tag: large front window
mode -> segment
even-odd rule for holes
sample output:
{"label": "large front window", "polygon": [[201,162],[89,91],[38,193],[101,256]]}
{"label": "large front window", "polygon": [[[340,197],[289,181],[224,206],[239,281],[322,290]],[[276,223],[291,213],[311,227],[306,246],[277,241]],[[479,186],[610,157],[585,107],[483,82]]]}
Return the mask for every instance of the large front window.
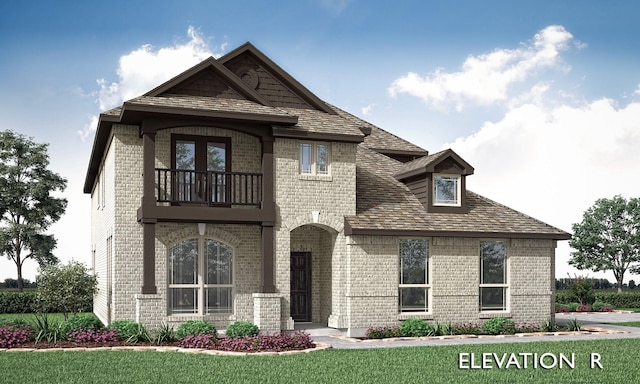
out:
{"label": "large front window", "polygon": [[460,206],[460,176],[454,175],[434,175],[433,186],[434,205],[451,206]]}
{"label": "large front window", "polygon": [[299,165],[301,174],[329,175],[329,170],[330,156],[328,143],[300,143],[300,161]]}
{"label": "large front window", "polygon": [[400,255],[399,278],[399,312],[427,312],[429,309],[429,295],[430,283],[429,285],[428,241],[423,239],[401,239],[399,250]]}
{"label": "large front window", "polygon": [[480,311],[505,311],[507,308],[507,295],[508,283],[507,285],[506,244],[502,241],[480,241],[480,286],[479,290],[480,306]]}
{"label": "large front window", "polygon": [[233,252],[231,247],[216,240],[200,237],[182,241],[172,246],[169,250],[169,295],[170,313],[175,314],[194,314],[233,313]]}

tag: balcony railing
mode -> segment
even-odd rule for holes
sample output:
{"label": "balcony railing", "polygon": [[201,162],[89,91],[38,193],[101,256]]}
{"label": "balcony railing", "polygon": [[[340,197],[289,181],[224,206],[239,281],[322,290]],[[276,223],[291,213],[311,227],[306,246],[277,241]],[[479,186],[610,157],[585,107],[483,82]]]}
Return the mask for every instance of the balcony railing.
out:
{"label": "balcony railing", "polygon": [[262,174],[256,173],[222,172],[173,169],[156,169],[157,201],[161,203],[182,204],[192,203],[197,204],[205,204],[209,206],[222,206],[237,205],[260,206],[262,199]]}

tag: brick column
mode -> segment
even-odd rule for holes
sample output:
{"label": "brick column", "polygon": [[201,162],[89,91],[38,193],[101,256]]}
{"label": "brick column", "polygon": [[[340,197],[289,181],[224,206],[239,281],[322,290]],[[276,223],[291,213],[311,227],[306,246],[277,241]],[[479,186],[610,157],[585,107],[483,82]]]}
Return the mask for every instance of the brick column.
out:
{"label": "brick column", "polygon": [[281,295],[277,293],[253,293],[254,309],[254,324],[257,325],[262,333],[268,333],[279,332],[281,329]]}
{"label": "brick column", "polygon": [[[261,282],[261,292],[266,293],[275,293],[274,276],[274,221],[267,221],[262,223],[262,244],[261,251],[262,255]],[[271,213],[271,217],[275,220],[274,181],[273,139],[271,136],[270,138],[263,138],[262,145],[262,152],[263,194],[262,209]]]}
{"label": "brick column", "polygon": [[[155,129],[145,128],[144,123],[141,130],[143,141],[143,186],[142,207],[155,207],[156,202],[154,189],[155,185],[154,177],[155,173]],[[155,219],[147,219],[143,217],[141,221],[143,226],[143,279],[142,294],[155,294],[157,291],[155,283]]]}

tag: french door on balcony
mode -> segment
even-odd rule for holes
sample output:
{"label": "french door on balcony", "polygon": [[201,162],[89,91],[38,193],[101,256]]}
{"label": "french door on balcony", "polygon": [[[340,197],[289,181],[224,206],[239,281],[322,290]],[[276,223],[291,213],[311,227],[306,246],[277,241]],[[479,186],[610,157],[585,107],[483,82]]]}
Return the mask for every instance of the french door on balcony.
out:
{"label": "french door on balcony", "polygon": [[182,135],[172,135],[172,162],[173,174],[171,200],[187,203],[216,204],[228,204],[229,182],[225,173],[230,172],[231,158],[231,140],[227,137],[217,137]]}

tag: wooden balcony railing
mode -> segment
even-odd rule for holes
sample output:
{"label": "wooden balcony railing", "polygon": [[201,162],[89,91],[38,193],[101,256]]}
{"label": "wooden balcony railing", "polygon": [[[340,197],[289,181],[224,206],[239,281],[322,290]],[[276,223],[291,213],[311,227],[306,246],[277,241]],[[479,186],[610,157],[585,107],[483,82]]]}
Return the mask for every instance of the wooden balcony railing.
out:
{"label": "wooden balcony railing", "polygon": [[205,204],[209,206],[224,206],[237,205],[260,206],[262,201],[262,174],[256,173],[222,172],[173,169],[156,169],[157,201],[161,203],[182,204],[192,203],[199,204]]}

